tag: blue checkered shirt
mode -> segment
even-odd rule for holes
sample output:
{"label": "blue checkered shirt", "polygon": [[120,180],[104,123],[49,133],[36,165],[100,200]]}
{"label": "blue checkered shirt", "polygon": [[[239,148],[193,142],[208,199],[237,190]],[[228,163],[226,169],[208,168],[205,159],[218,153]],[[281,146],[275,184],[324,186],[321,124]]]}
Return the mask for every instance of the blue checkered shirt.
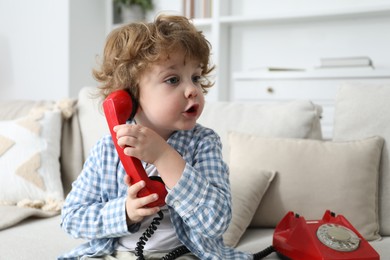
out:
{"label": "blue checkered shirt", "polygon": [[[231,220],[231,198],[227,164],[222,161],[220,137],[213,131],[198,124],[192,130],[175,132],[167,142],[182,155],[186,163],[181,179],[169,192],[166,199],[171,215],[171,219],[178,238],[193,253],[201,259],[254,259],[251,255],[228,247],[223,244],[222,236]],[[62,212],[62,228],[74,237],[90,240],[58,259],[77,259],[81,256],[98,256],[112,254],[116,248],[120,237],[132,234],[126,223],[125,203],[127,194],[127,187],[123,180],[125,173],[110,136],[106,135],[94,147],[84,165],[83,170],[73,185],[72,190],[67,197]]]}

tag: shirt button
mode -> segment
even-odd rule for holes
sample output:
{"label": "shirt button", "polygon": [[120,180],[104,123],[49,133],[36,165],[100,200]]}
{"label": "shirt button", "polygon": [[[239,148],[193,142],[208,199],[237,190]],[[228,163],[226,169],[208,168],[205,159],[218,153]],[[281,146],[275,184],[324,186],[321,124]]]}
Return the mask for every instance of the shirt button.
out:
{"label": "shirt button", "polygon": [[176,201],[178,200],[174,201],[173,206],[176,208],[181,206],[181,205],[180,201]]}

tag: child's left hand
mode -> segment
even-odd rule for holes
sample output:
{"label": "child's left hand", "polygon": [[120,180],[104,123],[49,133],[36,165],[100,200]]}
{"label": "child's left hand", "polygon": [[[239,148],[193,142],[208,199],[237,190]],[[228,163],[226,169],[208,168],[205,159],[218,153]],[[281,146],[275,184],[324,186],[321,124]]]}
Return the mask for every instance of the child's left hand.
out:
{"label": "child's left hand", "polygon": [[162,137],[152,130],[146,127],[139,125],[134,125],[124,124],[113,127],[115,132],[116,132],[118,145],[124,148],[124,153],[129,156],[135,157],[141,160],[151,164],[155,164],[158,159],[163,156],[164,152],[171,148]]}
{"label": "child's left hand", "polygon": [[116,132],[118,145],[124,148],[124,153],[129,156],[135,157],[142,161],[155,165],[166,186],[172,189],[181,176],[185,166],[185,161],[177,151],[172,148],[161,136],[151,129],[140,125],[133,125],[126,124],[113,127],[115,132]]}

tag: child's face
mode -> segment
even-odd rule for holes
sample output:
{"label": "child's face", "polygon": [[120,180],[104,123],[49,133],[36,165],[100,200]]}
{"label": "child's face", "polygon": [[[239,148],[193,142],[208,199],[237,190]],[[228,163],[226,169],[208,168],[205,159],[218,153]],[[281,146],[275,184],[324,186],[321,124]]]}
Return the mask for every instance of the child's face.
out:
{"label": "child's face", "polygon": [[138,123],[152,129],[166,139],[176,130],[191,130],[195,125],[197,120],[203,111],[204,103],[204,96],[201,86],[201,70],[199,62],[189,59],[184,60],[184,56],[182,52],[176,52],[167,59],[153,65],[143,73],[139,81],[140,91],[139,101],[140,107],[135,117]]}

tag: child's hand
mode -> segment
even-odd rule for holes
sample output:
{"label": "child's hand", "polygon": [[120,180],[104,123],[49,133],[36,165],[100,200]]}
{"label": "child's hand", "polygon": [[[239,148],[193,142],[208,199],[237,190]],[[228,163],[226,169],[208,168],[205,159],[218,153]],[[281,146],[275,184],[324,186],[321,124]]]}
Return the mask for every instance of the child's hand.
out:
{"label": "child's hand", "polygon": [[124,148],[124,152],[126,155],[135,157],[143,161],[154,165],[157,169],[166,186],[171,189],[173,188],[180,178],[185,167],[185,163],[186,163],[179,153],[170,146],[161,136],[151,129],[140,125],[133,125],[126,124],[122,125],[118,125],[114,127],[114,131],[116,132],[118,145]]}
{"label": "child's hand", "polygon": [[144,187],[145,183],[143,180],[133,185],[130,184],[130,178],[126,175],[124,179],[125,182],[128,186],[126,205],[127,220],[128,224],[133,224],[142,221],[144,217],[156,214],[160,209],[159,207],[154,207],[150,208],[144,207],[148,204],[157,200],[159,195],[153,194],[140,198],[137,197],[138,192]]}
{"label": "child's hand", "polygon": [[125,124],[123,125],[119,125],[114,127],[114,131],[116,132],[118,145],[125,148],[124,153],[129,156],[135,157],[139,159],[148,163],[155,164],[158,160],[165,152],[171,148],[162,137],[152,130],[146,127],[139,125],[133,125]]}

